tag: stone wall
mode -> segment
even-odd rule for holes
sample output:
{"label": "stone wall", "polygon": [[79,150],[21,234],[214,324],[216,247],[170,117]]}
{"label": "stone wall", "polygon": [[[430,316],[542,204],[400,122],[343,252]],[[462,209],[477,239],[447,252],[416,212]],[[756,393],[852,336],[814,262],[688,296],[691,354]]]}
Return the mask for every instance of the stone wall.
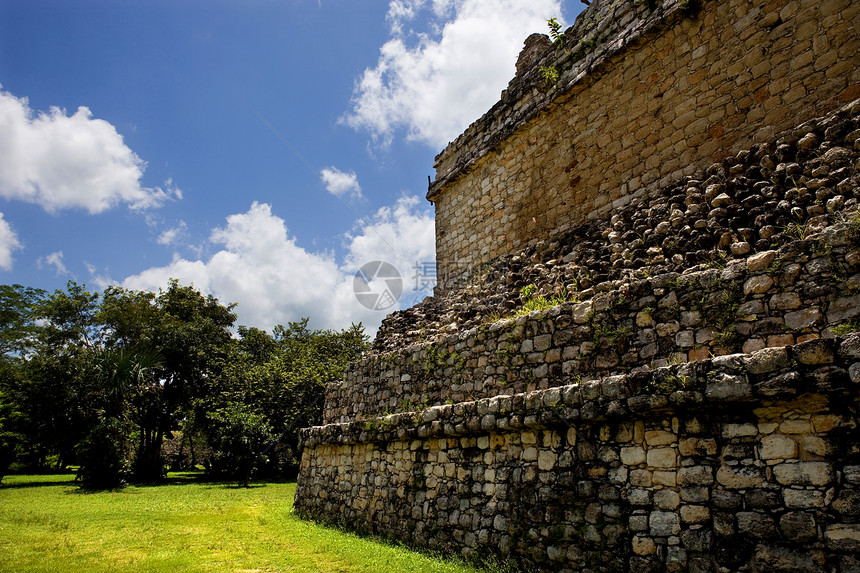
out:
{"label": "stone wall", "polygon": [[[856,54],[860,52],[860,4],[849,0],[691,1],[595,0],[567,33],[562,49],[551,48],[513,80],[500,101],[436,158],[437,175],[427,195],[436,207],[437,259],[443,276],[460,277],[462,269],[474,267],[625,204],[636,192],[655,189],[756,143],[774,139],[779,133],[860,96],[860,72]],[[547,85],[538,68],[554,65],[561,74],[557,84]]]}
{"label": "stone wall", "polygon": [[295,506],[300,513],[345,524],[358,530],[398,538],[416,546],[458,552],[469,558],[500,552],[532,571],[736,571],[857,571],[860,566],[860,439],[857,414],[860,401],[860,334],[841,340],[815,339],[790,347],[764,349],[747,355],[732,355],[559,387],[484,399],[303,430],[304,452]]}
{"label": "stone wall", "polygon": [[[302,430],[303,451],[295,508],[303,515],[469,557],[501,554],[530,571],[801,571],[860,572],[860,98],[860,4],[846,0],[594,0],[558,48],[532,35],[502,100],[437,158],[437,178],[427,196],[437,204],[437,260],[462,282],[440,288],[432,298],[385,318],[370,352],[327,388],[322,426]],[[547,85],[540,76],[540,67],[556,66],[559,82]],[[530,298],[540,309],[522,312]]]}
{"label": "stone wall", "polygon": [[349,366],[343,380],[327,385],[323,423],[341,422],[436,405],[563,385],[573,380],[598,377],[675,362],[692,362],[741,350],[750,352],[767,347],[786,346],[832,334],[832,328],[860,318],[860,220],[856,224],[842,223],[828,227],[802,240],[793,241],[776,251],[763,251],[725,266],[683,274],[671,273],[620,284],[583,302],[567,302],[548,309],[490,323],[386,354],[370,355]]}

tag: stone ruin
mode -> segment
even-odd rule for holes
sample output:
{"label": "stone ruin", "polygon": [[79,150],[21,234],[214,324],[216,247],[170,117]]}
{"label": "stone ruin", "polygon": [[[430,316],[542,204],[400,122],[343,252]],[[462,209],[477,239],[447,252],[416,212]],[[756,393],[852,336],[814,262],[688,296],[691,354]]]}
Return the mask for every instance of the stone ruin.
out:
{"label": "stone ruin", "polygon": [[[513,79],[497,104],[436,158],[437,176],[427,193],[437,212],[437,256],[444,279],[433,297],[386,318],[368,354],[327,387],[322,426],[305,429],[295,508],[302,515],[469,558],[501,557],[532,571],[860,571],[860,56],[860,4],[850,1],[750,0],[595,0],[556,46],[537,35],[528,39]],[[555,68],[559,79],[547,83],[540,69]]]}

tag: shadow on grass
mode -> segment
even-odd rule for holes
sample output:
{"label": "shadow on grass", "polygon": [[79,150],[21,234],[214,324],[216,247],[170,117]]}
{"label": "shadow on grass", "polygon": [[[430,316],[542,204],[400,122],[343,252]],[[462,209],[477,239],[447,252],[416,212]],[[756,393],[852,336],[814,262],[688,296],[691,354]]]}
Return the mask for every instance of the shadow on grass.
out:
{"label": "shadow on grass", "polygon": [[[176,486],[196,484],[203,485],[208,489],[255,489],[264,488],[271,484],[286,484],[295,483],[295,479],[285,479],[273,478],[254,481],[247,486],[237,484],[236,481],[209,475],[202,471],[188,471],[184,472],[170,472],[168,476],[158,481],[150,482],[132,482],[116,488],[90,489],[80,488],[80,483],[76,481],[74,474],[27,474],[19,476],[24,479],[31,478],[26,481],[7,481],[10,477],[14,479],[14,474],[9,476],[0,485],[0,489],[19,489],[58,486],[73,486],[77,489],[66,492],[72,494],[83,494],[126,491],[129,486],[136,488],[156,488],[166,486]],[[51,477],[56,479],[47,479]]]}
{"label": "shadow on grass", "polygon": [[72,475],[69,479],[50,481],[35,481],[12,483],[4,483],[0,484],[0,490],[5,489],[16,489],[33,488],[53,486],[71,485],[75,485],[74,478]]}

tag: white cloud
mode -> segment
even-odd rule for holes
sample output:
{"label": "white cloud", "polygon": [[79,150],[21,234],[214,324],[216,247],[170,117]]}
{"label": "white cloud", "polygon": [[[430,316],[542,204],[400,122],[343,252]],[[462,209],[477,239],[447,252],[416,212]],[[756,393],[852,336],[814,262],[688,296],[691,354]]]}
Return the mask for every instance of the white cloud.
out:
{"label": "white cloud", "polygon": [[433,15],[428,31],[404,33],[404,25],[414,20],[419,12],[428,8],[427,0],[391,0],[387,17],[393,35],[380,49],[380,57],[375,67],[366,69],[356,85],[351,110],[340,119],[353,128],[368,130],[375,143],[384,146],[390,144],[397,130],[405,129],[409,140],[420,141],[437,148],[446,145],[498,100],[501,92],[515,73],[515,63],[524,41],[532,32],[546,32],[546,19],[561,15],[561,0],[434,0],[431,4]]}
{"label": "white cloud", "polygon": [[72,273],[67,268],[64,263],[64,255],[62,250],[60,250],[47,255],[38,259],[37,263],[40,268],[44,265],[53,266],[55,270],[56,275],[59,276],[67,275],[72,276]]}
{"label": "white cloud", "polygon": [[12,253],[17,250],[21,249],[23,246],[19,240],[17,235],[9,223],[4,218],[3,213],[0,213],[0,269],[5,270],[11,270],[13,265],[13,260]]}
{"label": "white cloud", "polygon": [[184,221],[180,220],[176,227],[171,228],[162,232],[157,239],[158,244],[169,246],[175,244],[186,236],[187,232],[187,225]]}
{"label": "white cloud", "polygon": [[340,170],[332,166],[321,170],[320,174],[321,178],[329,192],[341,198],[348,194],[357,199],[362,197],[360,186],[358,182],[356,173],[354,171],[346,172]]}
{"label": "white cloud", "polygon": [[154,208],[173,198],[181,198],[181,191],[169,180],[161,187],[147,188],[140,184],[146,165],[124,142],[123,138],[109,122],[94,118],[88,108],[81,107],[69,117],[64,110],[54,107],[47,112],[33,112],[26,98],[18,98],[8,92],[0,91],[0,197],[35,203],[51,213],[64,209],[84,209],[90,213],[98,213],[123,203],[134,209]]}
{"label": "white cloud", "polygon": [[399,307],[412,305],[417,294],[412,292],[412,269],[416,262],[432,261],[434,250],[434,224],[431,212],[420,210],[418,197],[403,197],[393,206],[381,209],[346,240],[347,255],[340,264],[331,253],[313,253],[299,246],[289,234],[284,220],[272,213],[270,205],[254,202],[247,212],[228,216],[226,225],[211,232],[210,241],[221,248],[207,260],[188,260],[176,256],[167,266],[150,268],[121,282],[124,287],[142,290],[157,290],[173,278],[216,296],[224,303],[238,302],[238,323],[266,329],[308,316],[316,328],[345,328],[352,322],[363,322],[372,335],[386,313],[365,308],[357,300],[353,291],[353,281],[356,270],[365,263],[376,260],[391,262],[400,272],[405,284]]}

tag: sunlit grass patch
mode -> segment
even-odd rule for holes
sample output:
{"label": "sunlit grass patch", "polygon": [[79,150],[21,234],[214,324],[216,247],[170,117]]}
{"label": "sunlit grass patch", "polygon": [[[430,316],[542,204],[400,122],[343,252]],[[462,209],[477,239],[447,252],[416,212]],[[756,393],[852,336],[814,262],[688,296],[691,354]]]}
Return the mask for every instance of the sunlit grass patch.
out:
{"label": "sunlit grass patch", "polygon": [[280,572],[339,573],[391,571],[462,573],[479,571],[468,565],[438,558],[299,519],[292,512],[295,483],[267,483],[239,489],[231,485],[198,481],[189,476],[174,476],[169,485],[124,488],[116,491],[84,493],[77,488],[72,475],[52,476],[6,476],[0,490],[0,572],[19,572],[189,572],[276,573]]}

